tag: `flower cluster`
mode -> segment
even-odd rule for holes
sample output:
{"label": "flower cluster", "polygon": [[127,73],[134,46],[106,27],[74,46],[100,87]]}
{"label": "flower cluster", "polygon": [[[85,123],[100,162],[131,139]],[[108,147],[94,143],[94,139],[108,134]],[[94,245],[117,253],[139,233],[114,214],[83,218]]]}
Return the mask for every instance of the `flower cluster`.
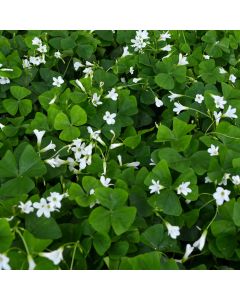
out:
{"label": "flower cluster", "polygon": [[18,207],[20,208],[22,213],[28,214],[34,212],[35,208],[36,210],[36,216],[39,217],[43,216],[47,218],[50,218],[52,212],[57,211],[61,208],[63,198],[69,196],[65,193],[61,194],[57,192],[50,192],[50,195],[45,199],[46,198],[42,198],[37,202],[33,202],[30,200],[24,203],[22,202],[21,201]]}

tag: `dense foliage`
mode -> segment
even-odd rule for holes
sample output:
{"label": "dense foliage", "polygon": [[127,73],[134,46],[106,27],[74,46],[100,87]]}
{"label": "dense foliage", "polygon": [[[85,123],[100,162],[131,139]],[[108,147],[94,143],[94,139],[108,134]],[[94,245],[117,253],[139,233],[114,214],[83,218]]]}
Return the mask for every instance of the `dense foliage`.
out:
{"label": "dense foliage", "polygon": [[240,242],[239,238],[240,218],[240,101],[240,31],[130,31],[2,31],[0,37],[0,254],[0,269],[230,269],[238,269],[240,265]]}

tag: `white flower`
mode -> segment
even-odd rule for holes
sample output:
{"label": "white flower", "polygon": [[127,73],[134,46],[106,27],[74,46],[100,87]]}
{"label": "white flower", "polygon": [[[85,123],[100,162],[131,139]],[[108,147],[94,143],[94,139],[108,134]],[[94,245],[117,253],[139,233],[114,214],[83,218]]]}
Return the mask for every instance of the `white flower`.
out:
{"label": "white flower", "polygon": [[174,99],[184,96],[180,94],[172,93],[170,90],[170,93],[171,95],[167,97],[171,100],[170,101],[171,103]]}
{"label": "white flower", "polygon": [[163,41],[167,41],[166,40],[171,38],[171,34],[168,33],[168,30],[167,32],[160,34],[160,36],[159,40]]}
{"label": "white flower", "polygon": [[136,83],[140,81],[141,80],[143,79],[141,78],[133,78],[133,83]]}
{"label": "white flower", "polygon": [[198,240],[194,242],[193,247],[196,248],[197,248],[201,251],[204,247],[206,239],[207,234],[207,230],[204,230],[202,234]]}
{"label": "white flower", "polygon": [[182,55],[180,52],[179,57],[178,65],[187,65],[188,64],[187,57]]}
{"label": "white flower", "polygon": [[123,145],[123,143],[114,143],[110,145],[109,149],[111,149],[111,150],[119,147]]}
{"label": "white flower", "polygon": [[203,58],[207,60],[211,59],[210,58],[210,56],[208,55],[203,55]]}
{"label": "white flower", "polygon": [[172,50],[172,46],[168,44],[168,45],[165,46],[160,49],[163,51],[171,52],[170,51]]}
{"label": "white flower", "polygon": [[164,186],[161,185],[158,179],[157,181],[156,181],[152,179],[152,185],[149,186],[150,192],[151,193],[155,193],[160,194],[160,190],[165,188],[164,187]]}
{"label": "white flower", "polygon": [[224,106],[227,102],[223,97],[216,95],[211,94],[212,98],[213,97],[215,104],[216,108],[224,109]]}
{"label": "white flower", "polygon": [[27,257],[28,262],[29,266],[28,270],[34,270],[36,266],[36,264],[31,255],[29,254]]}
{"label": "white flower", "polygon": [[76,72],[77,71],[79,71],[77,70],[81,67],[85,67],[84,66],[80,61],[76,61],[76,63],[75,61],[73,65]]}
{"label": "white flower", "polygon": [[136,31],[136,34],[135,39],[131,39],[132,45],[131,45],[134,49],[135,52],[142,52],[142,49],[145,48],[148,42],[143,41],[149,38],[148,36],[148,32],[145,30],[141,31],[141,30],[138,31]]}
{"label": "white flower", "polygon": [[25,203],[21,202],[20,203],[18,206],[21,210],[22,213],[24,213],[28,214],[34,211],[34,208],[32,206],[32,201],[30,200]]}
{"label": "white flower", "polygon": [[220,74],[224,74],[228,72],[222,67],[219,67],[219,72]]}
{"label": "white flower", "polygon": [[0,129],[2,130],[5,126],[5,124],[4,126],[1,122],[0,125]]}
{"label": "white flower", "polygon": [[89,195],[94,195],[95,194],[95,190],[92,188],[91,190],[90,188]]}
{"label": "white flower", "polygon": [[122,157],[119,153],[119,155],[117,155],[117,158],[120,166],[124,165],[122,163]]}
{"label": "white flower", "polygon": [[110,90],[106,96],[106,98],[109,98],[113,100],[114,101],[116,101],[118,97],[118,93],[116,93],[116,89],[114,88],[112,88],[111,91]]}
{"label": "white flower", "polygon": [[153,166],[157,165],[156,164],[152,158],[151,157],[149,165]]}
{"label": "white flower", "polygon": [[100,136],[101,130],[93,131],[93,130],[89,125],[87,128],[89,135],[90,133],[90,138],[94,140],[96,140],[103,145],[105,145],[104,141],[100,138]]}
{"label": "white flower", "polygon": [[184,106],[178,102],[175,102],[174,105],[176,107],[173,108],[173,112],[176,112],[177,115],[182,111],[190,109],[188,107]]}
{"label": "white flower", "polygon": [[177,188],[177,194],[184,194],[182,195],[186,196],[193,191],[192,190],[192,189],[188,187],[190,184],[190,182],[184,182],[180,184]]}
{"label": "white flower", "polygon": [[94,64],[88,61],[86,61],[86,66],[94,66]]}
{"label": "white flower", "polygon": [[210,148],[207,149],[209,150],[207,150],[211,157],[212,156],[218,156],[219,154],[218,149],[219,151],[219,147],[212,144],[211,144]]}
{"label": "white flower", "polygon": [[225,189],[224,189],[221,187],[217,187],[216,191],[213,195],[214,199],[216,200],[216,204],[218,205],[222,205],[224,201],[230,201],[229,196],[231,192],[229,190]]}
{"label": "white flower", "polygon": [[233,83],[235,83],[235,82],[237,78],[235,75],[231,74],[230,73],[229,80],[230,81]]}
{"label": "white flower", "polygon": [[40,152],[46,152],[50,150],[54,150],[55,151],[56,146],[53,142],[52,144],[52,140],[47,146],[40,150]]}
{"label": "white flower", "polygon": [[62,58],[61,57],[61,53],[58,51],[57,50],[54,54],[54,57],[58,59]]}
{"label": "white flower", "polygon": [[59,155],[56,156],[56,157],[48,159],[45,160],[45,162],[49,164],[52,168],[59,167],[64,164],[66,163],[66,161],[59,158]]}
{"label": "white flower", "polygon": [[56,94],[49,102],[49,106],[50,105],[54,104],[57,98]]}
{"label": "white flower", "polygon": [[205,183],[212,183],[212,181],[207,175],[205,178]]}
{"label": "white flower", "polygon": [[226,186],[227,184],[227,180],[230,179],[230,173],[224,173],[224,175],[221,181],[220,183],[219,181],[219,185],[223,185]]}
{"label": "white flower", "polygon": [[240,176],[238,175],[234,176],[232,176],[232,181],[234,185],[240,185]]}
{"label": "white flower", "polygon": [[237,118],[239,117],[235,114],[236,112],[236,108],[232,108],[232,107],[230,104],[227,110],[223,115],[223,117],[233,118]]}
{"label": "white flower", "polygon": [[83,85],[80,81],[81,80],[76,79],[78,80],[75,81],[76,83],[85,94],[86,91]]}
{"label": "white flower", "polygon": [[93,75],[93,71],[92,67],[88,67],[84,69],[83,72],[85,74],[85,78],[88,77],[92,77]]}
{"label": "white flower", "polygon": [[36,129],[34,129],[33,132],[36,136],[37,138],[37,145],[40,147],[43,136],[44,135],[46,131],[42,130],[44,131],[40,131]]}
{"label": "white flower", "polygon": [[10,82],[9,78],[0,76],[0,84],[3,85],[11,83]]}
{"label": "white flower", "polygon": [[159,107],[163,106],[163,104],[162,100],[161,100],[157,97],[155,97],[155,104],[158,108]]}
{"label": "white flower", "polygon": [[194,246],[193,248],[189,243],[188,245],[187,243],[186,248],[184,255],[182,259],[182,262],[185,262],[189,257],[193,251],[194,250]]}
{"label": "white flower", "polygon": [[114,184],[110,184],[111,180],[110,178],[104,178],[106,177],[102,175],[100,178],[100,181],[104,187],[110,187],[108,186],[112,185]]}
{"label": "white flower", "polygon": [[100,102],[100,97],[102,96],[98,96],[97,93],[94,93],[91,101],[94,106],[97,107],[97,106],[102,104],[101,100]]}
{"label": "white flower", "polygon": [[50,196],[47,197],[47,200],[52,207],[55,208],[61,208],[61,202],[64,197],[64,195],[57,192],[50,192]]}
{"label": "white flower", "polygon": [[136,169],[139,167],[140,163],[141,162],[136,161],[134,162],[124,164],[128,167],[134,167]]}
{"label": "white flower", "polygon": [[134,73],[134,69],[132,65],[129,70],[129,73],[132,75]]}
{"label": "white flower", "polygon": [[179,236],[180,234],[180,230],[179,226],[174,226],[167,222],[165,222],[166,228],[167,226],[168,234],[172,239],[176,239],[178,235]]}
{"label": "white flower", "polygon": [[32,45],[36,45],[41,46],[42,44],[41,38],[40,40],[38,37],[34,37],[34,39],[32,41]]}
{"label": "white flower", "polygon": [[78,160],[79,164],[79,169],[82,170],[86,168],[87,166],[87,158],[85,157],[83,157]]}
{"label": "white flower", "polygon": [[38,66],[39,65],[42,63],[44,63],[44,61],[42,57],[38,56],[36,57],[30,56],[29,60],[31,64]]}
{"label": "white flower", "polygon": [[37,52],[38,51],[41,53],[47,53],[47,46],[45,45],[41,45],[37,48]]}
{"label": "white flower", "polygon": [[124,47],[123,48],[123,52],[122,57],[124,57],[130,55],[131,55],[128,50],[128,46]]}
{"label": "white flower", "polygon": [[199,103],[200,104],[203,102],[204,98],[205,97],[201,94],[197,94],[195,97],[195,101]]}
{"label": "white flower", "polygon": [[56,77],[58,78],[54,77],[53,78],[53,84],[52,85],[54,86],[61,87],[61,86],[64,82],[63,78],[60,76]]}
{"label": "white flower", "polygon": [[91,142],[88,146],[84,147],[83,151],[82,149],[82,154],[88,156],[92,154],[93,145]]}
{"label": "white flower", "polygon": [[23,59],[22,61],[22,65],[24,69],[30,69],[31,67],[31,65],[28,59]]}
{"label": "white flower", "polygon": [[33,207],[37,209],[37,214],[36,212],[37,217],[41,217],[43,214],[46,218],[50,218],[51,214],[50,213],[54,211],[54,209],[53,205],[47,202],[45,198],[41,198],[40,201],[41,202],[35,202],[33,203]]}
{"label": "white flower", "polygon": [[64,249],[65,248],[61,247],[60,248],[54,251],[49,252],[45,252],[39,253],[39,256],[41,256],[46,258],[50,260],[55,264],[53,265],[58,265],[63,259],[63,253]]}
{"label": "white flower", "polygon": [[73,158],[69,157],[68,156],[67,160],[69,168],[69,170],[75,174],[79,174],[81,172],[74,167],[78,164],[77,163]]}
{"label": "white flower", "polygon": [[10,270],[11,268],[9,264],[8,265],[9,261],[9,258],[5,255],[0,253],[0,270]]}
{"label": "white flower", "polygon": [[110,125],[115,124],[116,113],[112,113],[112,114],[108,111],[106,111],[104,117],[103,115],[103,120],[106,121],[107,124]]}
{"label": "white flower", "polygon": [[148,35],[148,31],[146,30],[140,30],[136,31],[136,36],[143,39],[149,39]]}
{"label": "white flower", "polygon": [[216,125],[218,125],[222,116],[222,112],[217,113],[215,110],[213,113],[216,123]]}

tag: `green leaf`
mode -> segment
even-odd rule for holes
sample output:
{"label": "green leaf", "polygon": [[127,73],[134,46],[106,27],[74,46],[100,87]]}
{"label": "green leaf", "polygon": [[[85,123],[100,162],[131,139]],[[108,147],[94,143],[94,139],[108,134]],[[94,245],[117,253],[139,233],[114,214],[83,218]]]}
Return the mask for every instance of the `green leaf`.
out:
{"label": "green leaf", "polygon": [[84,109],[77,105],[74,105],[71,109],[70,113],[71,123],[74,125],[79,126],[85,124],[87,121],[87,115]]}
{"label": "green leaf", "polygon": [[61,40],[61,48],[64,50],[69,49],[73,49],[76,45],[74,40],[70,36]]}
{"label": "green leaf", "polygon": [[0,162],[0,178],[9,178],[16,177],[18,173],[16,160],[14,155],[13,154],[9,149],[5,154],[1,161]]}
{"label": "green leaf", "polygon": [[54,128],[58,130],[60,130],[64,129],[70,125],[69,119],[68,119],[67,115],[62,112],[59,112],[56,117],[54,121]]}
{"label": "green leaf", "polygon": [[62,234],[59,226],[56,221],[52,218],[38,217],[34,214],[30,214],[25,216],[25,224],[26,228],[30,233],[34,235],[35,238],[42,239],[50,239],[52,240],[61,238]]}
{"label": "green leaf", "polygon": [[138,146],[141,141],[141,136],[135,135],[137,136],[131,136],[126,138],[123,142],[124,145],[132,149],[134,149]]}
{"label": "green leaf", "polygon": [[46,249],[52,242],[52,240],[50,239],[39,239],[35,237],[31,233],[26,230],[25,229],[23,236],[26,243],[28,247],[29,252],[32,254],[39,253]]}
{"label": "green leaf", "polygon": [[19,174],[22,175],[26,175],[32,177],[40,176],[44,175],[47,171],[45,165],[41,160],[31,145],[27,145],[24,149],[19,159]]}
{"label": "green leaf", "polygon": [[93,79],[97,82],[98,86],[100,83],[100,82],[104,82],[104,88],[108,89],[109,88],[113,87],[117,82],[118,81],[118,77],[112,73],[111,72],[107,72],[101,69],[97,69],[94,73]]}
{"label": "green leaf", "polygon": [[18,109],[18,102],[14,99],[6,99],[1,103],[3,103],[3,107],[5,108],[7,112],[13,116],[17,113]]}
{"label": "green leaf", "polygon": [[100,233],[98,232],[94,234],[93,240],[93,244],[95,249],[100,256],[104,255],[104,254],[109,248],[111,244],[111,239],[108,234],[104,233]]}
{"label": "green leaf", "polygon": [[10,91],[13,97],[14,97],[18,100],[20,100],[31,94],[31,91],[25,88],[26,87],[16,86],[11,86],[10,89]]}
{"label": "green leaf", "polygon": [[90,225],[98,232],[103,233],[107,233],[109,230],[111,226],[110,212],[104,208],[102,207],[96,207],[91,213],[88,220],[89,220]]}
{"label": "green leaf", "polygon": [[28,177],[24,176],[22,176],[10,180],[2,184],[0,190],[0,195],[3,196],[10,196],[15,197],[16,195],[20,195],[29,193],[35,186],[34,182]]}
{"label": "green leaf", "polygon": [[128,230],[133,223],[136,215],[136,208],[134,207],[121,207],[123,208],[119,208],[113,212],[111,216],[111,220],[112,226],[114,230],[117,235],[120,235]]}
{"label": "green leaf", "polygon": [[160,126],[159,124],[157,135],[157,142],[162,142],[175,140],[175,137],[171,130],[166,126],[161,124]]}
{"label": "green leaf", "polygon": [[155,83],[162,88],[168,90],[168,91],[173,89],[175,85],[172,76],[166,73],[161,73],[155,76]]}
{"label": "green leaf", "polygon": [[67,141],[70,142],[75,139],[79,137],[80,136],[80,132],[79,128],[72,126],[70,126],[64,129],[63,130],[60,134],[59,136],[61,140]]}
{"label": "green leaf", "polygon": [[176,195],[174,191],[168,189],[164,189],[163,191],[162,189],[159,195],[153,195],[148,201],[151,206],[158,209],[163,211],[165,214],[175,216],[180,216],[182,212],[182,208],[179,200],[177,195]]}
{"label": "green leaf", "polygon": [[124,205],[128,198],[128,194],[124,189],[118,188],[112,189],[104,187],[100,188],[96,188],[95,192],[96,197],[102,205],[112,210],[114,210]]}
{"label": "green leaf", "polygon": [[154,250],[158,250],[160,246],[163,239],[164,229],[163,225],[161,224],[156,224],[152,226],[151,226],[144,231],[141,236],[141,241],[148,246],[154,249]]}
{"label": "green leaf", "polygon": [[173,132],[176,138],[179,138],[185,135],[191,131],[197,125],[192,124],[188,124],[185,122],[177,118],[173,118]]}
{"label": "green leaf", "polygon": [[24,99],[20,101],[19,104],[19,110],[21,115],[23,116],[27,116],[32,110],[32,101],[28,99]]}
{"label": "green leaf", "polygon": [[233,222],[226,220],[217,220],[212,223],[211,228],[212,233],[216,238],[219,235],[224,234],[235,235],[236,233],[236,228],[233,223]]}
{"label": "green leaf", "polygon": [[76,202],[79,206],[88,207],[90,203],[87,196],[82,189],[81,186],[73,182],[72,182],[68,192],[69,194],[69,199],[71,200],[75,200]]}
{"label": "green leaf", "polygon": [[12,243],[13,239],[13,235],[10,228],[8,221],[5,219],[0,219],[0,253],[2,253],[8,250]]}
{"label": "green leaf", "polygon": [[119,269],[124,270],[161,270],[160,265],[161,253],[156,251],[154,252],[150,252],[138,255],[134,257],[125,257],[121,259],[121,263]]}
{"label": "green leaf", "polygon": [[240,227],[240,199],[239,199],[234,203],[233,216],[233,220],[235,225],[239,227]]}
{"label": "green leaf", "polygon": [[160,181],[160,185],[161,184],[166,187],[169,187],[172,183],[172,179],[171,174],[169,170],[168,165],[166,161],[167,160],[162,160],[153,168],[152,173],[155,174]]}

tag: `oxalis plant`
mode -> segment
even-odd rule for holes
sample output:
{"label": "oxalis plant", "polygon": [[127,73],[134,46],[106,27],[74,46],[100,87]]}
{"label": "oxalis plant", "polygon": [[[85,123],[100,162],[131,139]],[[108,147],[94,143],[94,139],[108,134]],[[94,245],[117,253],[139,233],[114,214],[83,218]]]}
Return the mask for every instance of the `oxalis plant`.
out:
{"label": "oxalis plant", "polygon": [[158,269],[238,269],[240,265],[240,243],[238,234],[240,225],[240,108],[240,74],[239,70],[240,54],[240,31],[156,31],[138,30],[134,31],[2,31],[0,38],[0,255],[0,270],[19,269]]}

